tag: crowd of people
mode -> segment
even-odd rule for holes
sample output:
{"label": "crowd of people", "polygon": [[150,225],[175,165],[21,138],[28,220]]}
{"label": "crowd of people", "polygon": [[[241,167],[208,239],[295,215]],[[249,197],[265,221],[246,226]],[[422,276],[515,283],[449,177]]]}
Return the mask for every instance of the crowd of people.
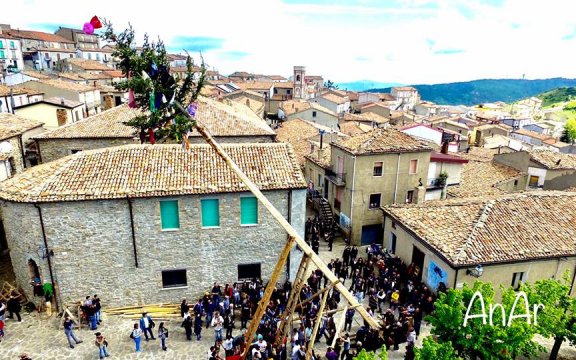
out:
{"label": "crowd of people", "polygon": [[[259,325],[258,330],[248,349],[242,349],[243,335],[232,338],[235,316],[240,316],[240,328],[244,329],[255,310],[263,294],[264,284],[258,279],[242,284],[226,285],[223,291],[217,283],[193,308],[182,302],[182,309],[186,329],[186,313],[190,310],[189,319],[194,318],[193,324],[200,323],[196,339],[200,339],[202,317],[206,316],[206,324],[215,326],[214,345],[209,349],[208,360],[216,360],[238,355],[244,351],[249,351],[248,359],[302,359],[309,347],[315,322],[320,321],[319,328],[315,341],[326,341],[328,348],[324,356],[328,359],[351,359],[361,350],[373,351],[383,347],[390,351],[398,350],[401,344],[406,344],[406,359],[414,357],[413,346],[419,334],[423,317],[434,310],[435,293],[419,281],[420,269],[413,264],[407,266],[399,259],[377,245],[366,247],[366,254],[360,254],[357,246],[346,246],[341,257],[332,259],[328,265],[360,303],[366,305],[367,312],[381,325],[379,330],[373,329],[357,315],[354,309],[346,310],[343,332],[338,333],[334,316],[341,301],[341,295],[336,288],[329,289],[324,313],[319,315],[321,296],[313,296],[330,284],[320,269],[313,270],[297,294],[302,304],[295,309],[297,319],[289,335],[276,346],[276,337],[281,317],[287,305],[292,284],[288,281],[274,289],[264,316]],[[314,234],[322,231],[310,219],[309,238],[313,241]],[[217,326],[222,326],[228,330],[224,339],[219,331]],[[214,317],[224,313],[224,320],[214,323]],[[360,325],[352,334],[354,319]],[[191,340],[191,332],[187,330],[187,338]],[[315,359],[321,359],[314,354]],[[446,290],[441,286],[440,291]]]}

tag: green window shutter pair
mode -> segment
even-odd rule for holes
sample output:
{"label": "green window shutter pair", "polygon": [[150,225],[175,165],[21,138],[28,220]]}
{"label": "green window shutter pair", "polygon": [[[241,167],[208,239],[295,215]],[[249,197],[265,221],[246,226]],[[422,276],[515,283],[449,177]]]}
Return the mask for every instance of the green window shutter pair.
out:
{"label": "green window shutter pair", "polygon": [[258,224],[258,200],[254,197],[240,197],[241,217],[241,225],[245,225]]}
{"label": "green window shutter pair", "polygon": [[5,57],[4,51],[0,51],[0,59],[4,59]]}
{"label": "green window shutter pair", "polygon": [[170,229],[179,229],[180,226],[179,221],[179,215],[178,200],[167,200],[165,201],[160,201],[161,226],[163,230]]}
{"label": "green window shutter pair", "polygon": [[202,227],[215,227],[220,226],[219,217],[219,199],[206,199],[201,201],[202,221]]}

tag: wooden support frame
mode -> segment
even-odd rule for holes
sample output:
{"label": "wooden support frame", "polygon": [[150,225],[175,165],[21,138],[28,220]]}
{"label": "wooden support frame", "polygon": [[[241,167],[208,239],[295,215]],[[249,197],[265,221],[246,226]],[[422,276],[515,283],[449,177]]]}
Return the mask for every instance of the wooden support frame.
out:
{"label": "wooden support frame", "polygon": [[348,306],[344,307],[342,315],[336,327],[336,330],[334,338],[331,345],[334,349],[337,339],[339,338],[339,334],[345,323],[345,319],[347,310],[348,310]]}
{"label": "wooden support frame", "polygon": [[[195,120],[195,128],[203,138],[227,164],[260,202],[269,212],[274,219],[285,229],[289,236],[287,243],[280,256],[266,289],[263,297],[260,301],[257,312],[250,323],[249,329],[245,335],[245,344],[247,349],[260,322],[270,298],[272,291],[278,280],[292,245],[292,239],[301,248],[303,252],[321,271],[347,301],[353,306],[358,306],[358,311],[364,320],[372,327],[377,329],[379,326],[376,321],[372,318],[364,308],[359,305],[356,299],[348,290],[345,286],[338,282],[338,278],[312,249],[285,218],[263,194],[258,187],[239,167],[216,141],[203,125]],[[187,111],[178,101],[174,101],[174,106],[191,119],[196,120]],[[246,359],[247,351],[242,355],[242,360]],[[284,250],[288,247],[288,251]]]}
{"label": "wooden support frame", "polygon": [[329,294],[329,290],[334,286],[328,286],[324,289],[328,289],[324,293],[322,299],[318,314],[317,315],[312,334],[308,347],[306,350],[306,360],[308,360],[311,358],[314,345],[319,327],[322,320],[322,316],[326,303]]}

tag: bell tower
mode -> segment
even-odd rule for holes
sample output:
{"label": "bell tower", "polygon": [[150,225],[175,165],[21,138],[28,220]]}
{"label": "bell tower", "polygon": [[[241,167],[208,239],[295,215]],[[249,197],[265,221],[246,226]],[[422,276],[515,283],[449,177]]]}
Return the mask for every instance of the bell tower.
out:
{"label": "bell tower", "polygon": [[294,98],[301,99],[306,99],[306,94],[305,89],[306,91],[305,74],[305,66],[294,66],[294,71],[293,80],[294,88],[293,90]]}

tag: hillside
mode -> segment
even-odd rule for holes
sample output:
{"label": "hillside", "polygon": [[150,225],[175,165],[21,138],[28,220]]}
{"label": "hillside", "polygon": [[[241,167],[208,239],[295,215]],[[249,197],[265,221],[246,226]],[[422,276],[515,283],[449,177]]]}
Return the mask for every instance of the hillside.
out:
{"label": "hillside", "polygon": [[[502,101],[510,103],[525,98],[533,96],[561,87],[565,87],[576,86],[576,79],[558,78],[552,78],[550,79],[524,80],[522,79],[487,79],[452,83],[428,85],[413,85],[419,92],[423,100],[429,101],[440,104],[455,105],[472,105],[491,102]],[[390,87],[385,88],[367,90],[370,92],[390,92]]]}
{"label": "hillside", "polygon": [[557,103],[566,102],[576,99],[576,87],[562,87],[535,96],[543,100],[543,106],[546,107]]}
{"label": "hillside", "polygon": [[348,82],[344,82],[336,83],[339,89],[343,90],[354,91],[366,91],[367,89],[382,88],[400,86],[403,84],[391,82],[377,82],[369,80],[357,80],[359,81]]}

